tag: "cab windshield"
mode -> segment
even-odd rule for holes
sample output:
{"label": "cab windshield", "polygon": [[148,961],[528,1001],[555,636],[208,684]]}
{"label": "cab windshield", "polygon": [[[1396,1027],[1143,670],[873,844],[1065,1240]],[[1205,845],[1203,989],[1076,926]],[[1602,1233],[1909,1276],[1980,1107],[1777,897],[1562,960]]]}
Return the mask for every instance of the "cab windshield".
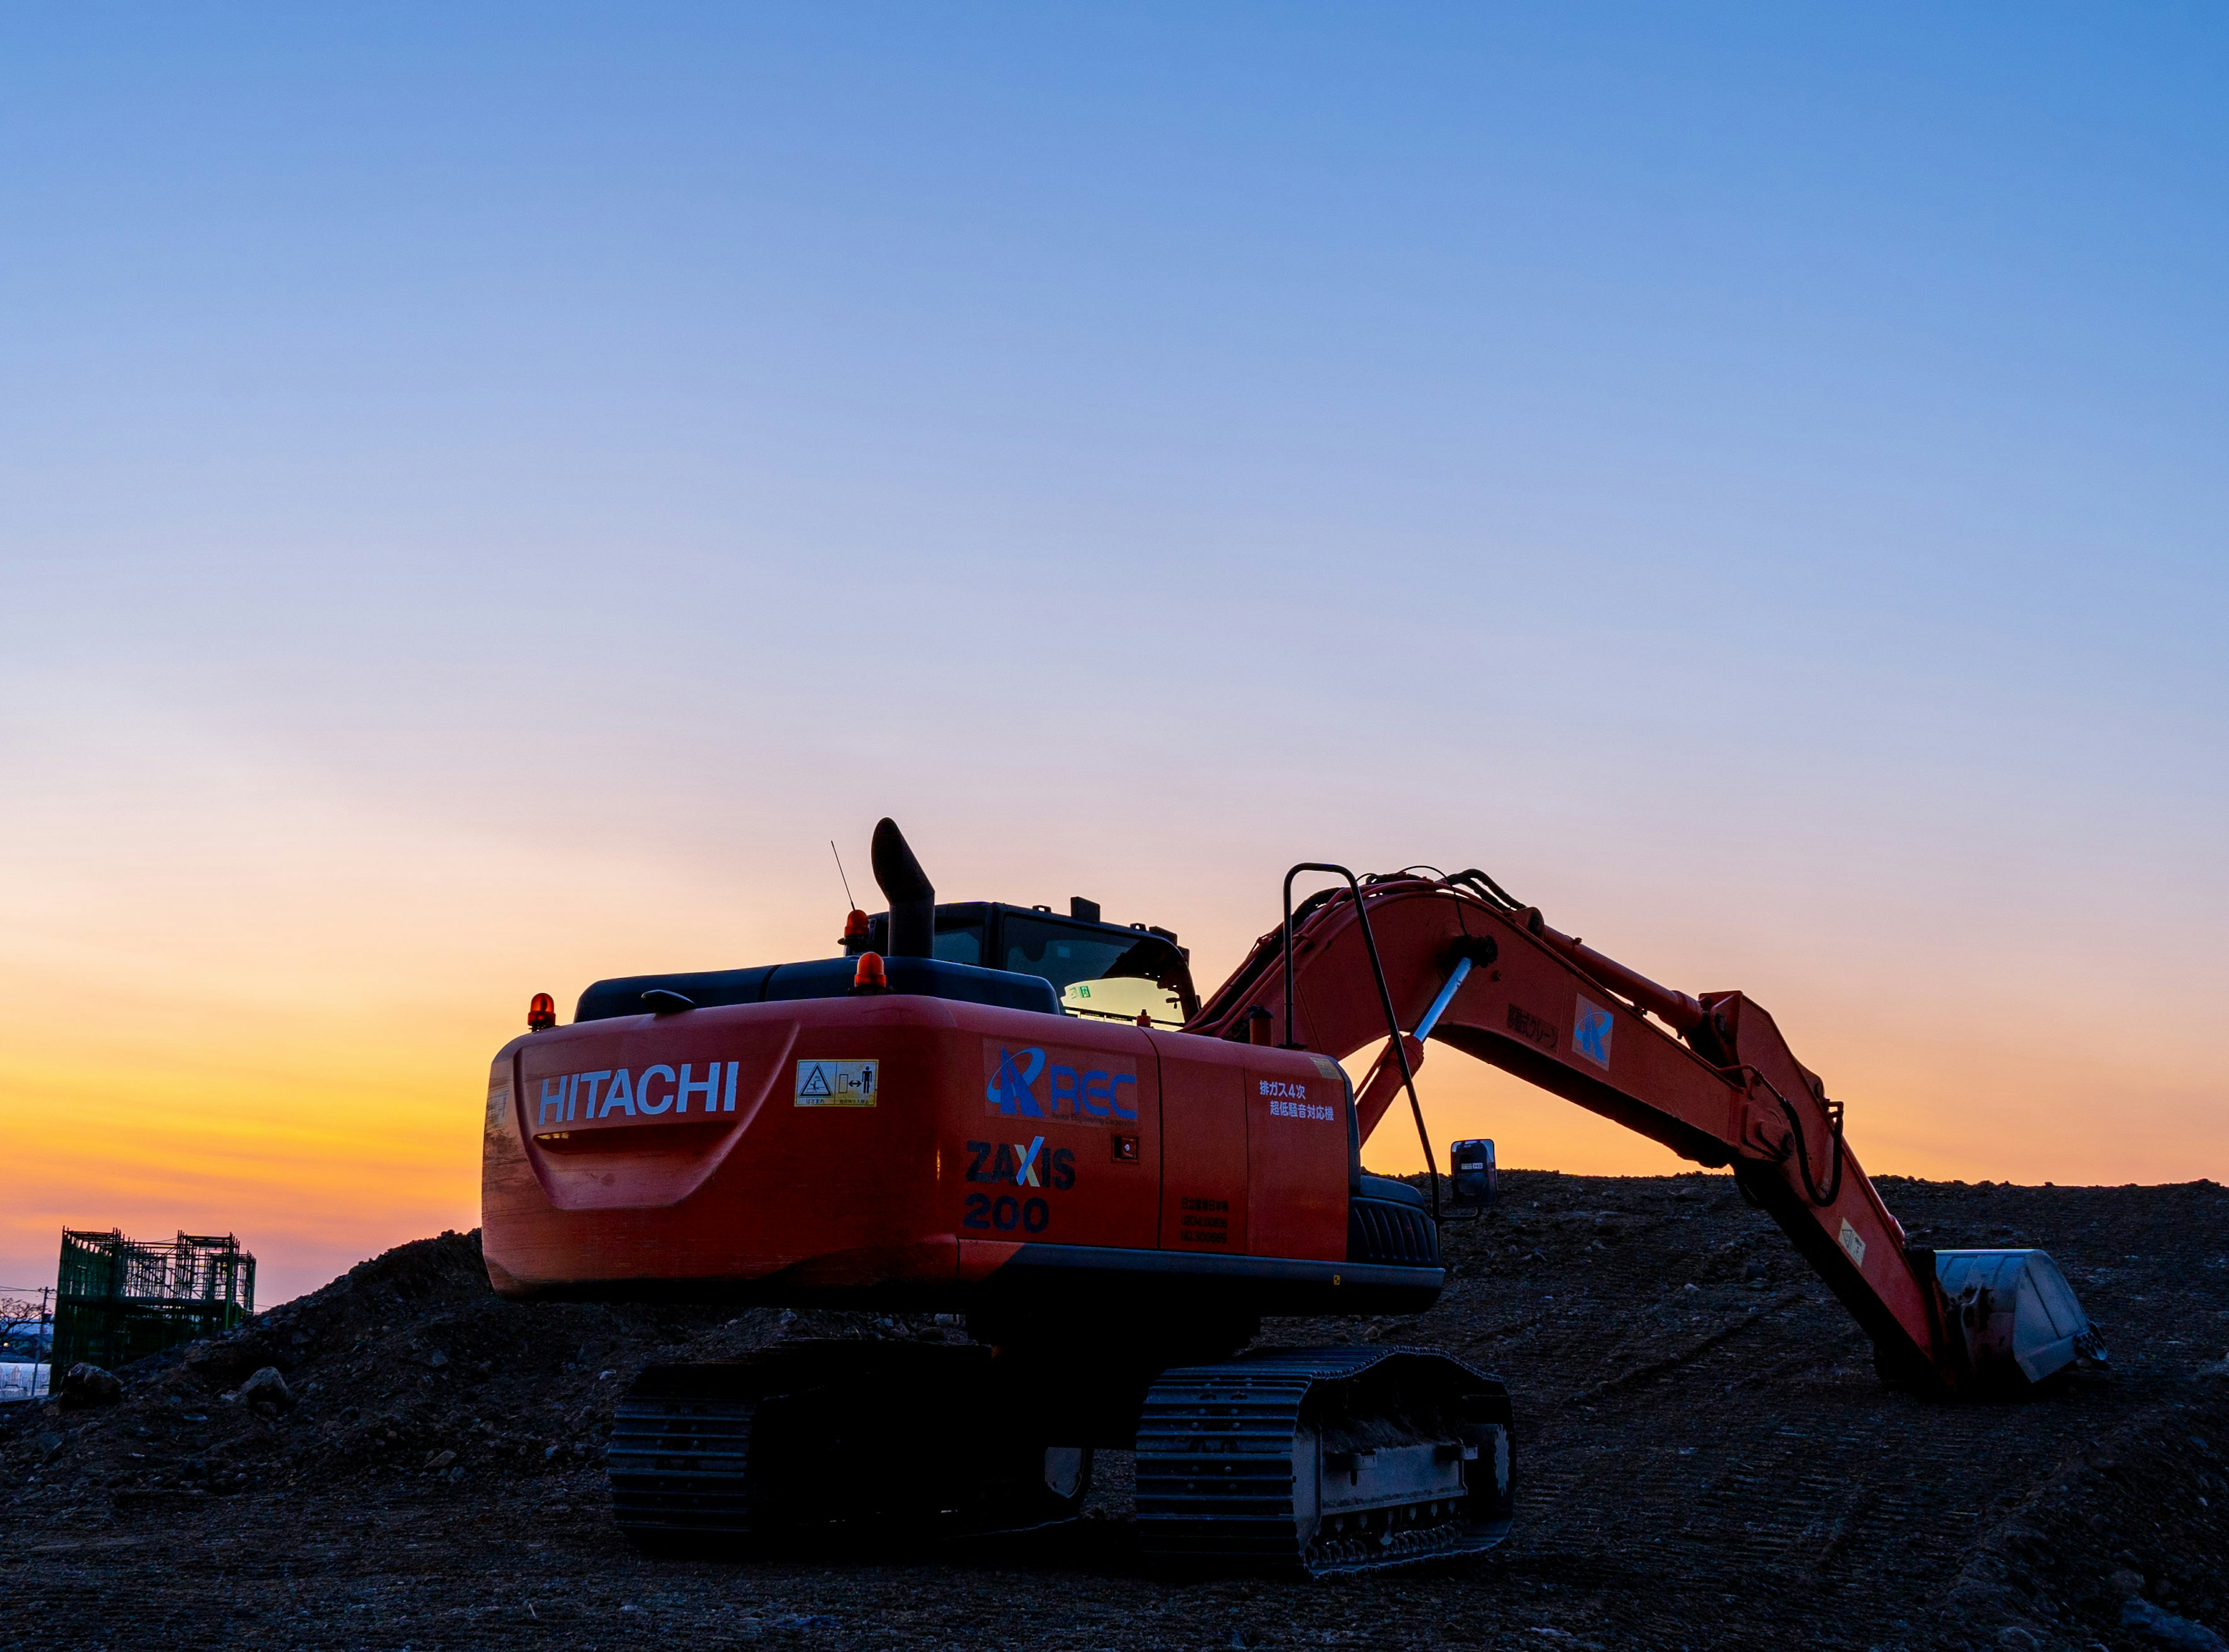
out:
{"label": "cab windshield", "polygon": [[1185,1021],[1184,990],[1188,983],[1183,955],[1172,943],[1148,932],[1115,933],[1009,911],[1002,926],[1005,969],[1048,980],[1059,994],[1063,1008],[1075,1014],[1138,1023],[1142,1013],[1155,1025],[1176,1027]]}

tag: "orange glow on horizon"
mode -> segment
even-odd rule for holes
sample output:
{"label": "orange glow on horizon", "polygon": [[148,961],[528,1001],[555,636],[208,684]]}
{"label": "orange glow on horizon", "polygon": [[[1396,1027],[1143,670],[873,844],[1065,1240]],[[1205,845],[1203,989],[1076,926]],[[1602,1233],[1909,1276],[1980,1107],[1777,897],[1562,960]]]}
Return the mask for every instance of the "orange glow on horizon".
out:
{"label": "orange glow on horizon", "polygon": [[[312,1288],[379,1249],[477,1221],[479,1134],[487,1061],[519,1029],[530,993],[553,991],[562,1017],[588,980],[612,974],[832,955],[849,903],[780,865],[758,875],[630,860],[588,845],[527,853],[496,839],[427,840],[411,823],[336,822],[299,799],[277,824],[242,808],[186,845],[132,858],[57,839],[33,899],[18,899],[0,947],[0,996],[11,1014],[0,1068],[16,1180],[0,1229],[0,1265],[11,1281],[51,1278],[57,1230],[70,1225],[163,1238],[176,1231],[235,1232],[259,1257],[259,1297],[267,1305]],[[2067,1016],[1997,981],[1987,996],[1962,987],[1963,960],[1905,964],[1905,1006],[1885,1020],[1866,982],[1890,970],[1805,971],[1826,948],[1800,926],[1679,973],[1677,922],[1612,889],[1600,904],[1631,900],[1620,955],[1692,986],[1744,978],[1848,1110],[1850,1143],[1870,1172],[2067,1183],[2179,1180],[2229,1172],[2229,1130],[2201,1076],[2166,1053],[2130,1056],[2117,1023]],[[1651,1142],[1436,1045],[1419,1077],[1436,1154],[1460,1136],[1493,1136],[1506,1167],[1648,1176],[1692,1168]],[[1158,892],[1150,863],[1100,885],[1114,912],[1185,923],[1204,985],[1236,962],[1264,919],[1264,877],[1232,893],[1192,865],[1171,865],[1172,887]],[[1021,899],[1072,880],[1051,851],[1012,863],[991,844],[936,844],[949,897],[988,891]],[[1372,1169],[1399,1173],[1423,1168],[1412,1123],[1399,1104],[1365,1149]],[[2100,1097],[2141,1096],[2107,1112]]]}

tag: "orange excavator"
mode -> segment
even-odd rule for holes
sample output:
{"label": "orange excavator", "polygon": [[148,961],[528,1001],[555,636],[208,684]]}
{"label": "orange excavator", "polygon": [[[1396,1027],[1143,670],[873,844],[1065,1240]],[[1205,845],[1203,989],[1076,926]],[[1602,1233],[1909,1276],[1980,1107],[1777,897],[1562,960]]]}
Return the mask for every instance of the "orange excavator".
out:
{"label": "orange excavator", "polygon": [[[1076,1516],[1098,1449],[1135,1450],[1137,1527],[1147,1554],[1171,1563],[1329,1574],[1482,1552],[1507,1533],[1513,1508],[1510,1395],[1496,1379],[1444,1353],[1381,1345],[1252,1348],[1264,1316],[1418,1313],[1439,1295],[1442,1189],[1366,1173],[1361,1147],[1404,1097],[1433,1163],[1414,1075],[1433,1043],[1465,1051],[1639,1131],[1698,1164],[1729,1167],[1866,1330],[1885,1381],[1952,1399],[2027,1389],[2105,1351],[2059,1269],[2039,1250],[1937,1250],[1911,1245],[1845,1142],[1841,1108],[1746,996],[1669,990],[1561,932],[1479,871],[1364,876],[1309,862],[1287,873],[1282,921],[1203,1004],[1172,931],[1108,922],[1080,897],[1066,913],[992,902],[942,903],[901,832],[883,820],[871,847],[887,913],[851,912],[839,958],[595,982],[564,1027],[546,994],[491,1068],[484,1147],[484,1249],[494,1289],[510,1297],[780,1303],[965,1315],[967,1341],[828,1340],[787,1344],[737,1361],[649,1367],[620,1401],[607,1461],[617,1524],[639,1546],[697,1552],[891,1533],[988,1537]],[[1487,1143],[1460,1143],[1454,1191],[1475,1204],[1491,1166]],[[1383,1045],[1359,1092],[1341,1062]],[[1333,881],[1294,907],[1294,881],[1311,873]]]}

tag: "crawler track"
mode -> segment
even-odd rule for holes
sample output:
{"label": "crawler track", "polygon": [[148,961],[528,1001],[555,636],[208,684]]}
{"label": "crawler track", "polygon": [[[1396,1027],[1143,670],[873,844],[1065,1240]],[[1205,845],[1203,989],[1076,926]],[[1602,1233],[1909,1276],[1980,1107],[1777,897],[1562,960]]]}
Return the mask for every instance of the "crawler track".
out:
{"label": "crawler track", "polygon": [[[755,1360],[651,1366],[618,1404],[607,1461],[615,1524],[639,1547],[703,1552],[809,1542],[815,1533],[911,1539],[1025,1527],[1072,1516],[1082,1500],[1048,1489],[1042,1475],[1046,1444],[1036,1430],[998,1431],[1011,1410],[986,1400],[985,1350],[882,1350],[852,1342]],[[1166,1565],[1323,1574],[1369,1571],[1485,1551],[1508,1533],[1511,1510],[1507,1393],[1498,1381],[1450,1357],[1407,1348],[1279,1350],[1166,1373],[1147,1394],[1138,1432],[1137,1517],[1144,1552]]]}
{"label": "crawler track", "polygon": [[1502,1383],[1453,1358],[1412,1349],[1336,1347],[1269,1351],[1226,1362],[1167,1372],[1148,1393],[1137,1439],[1137,1520],[1144,1552],[1166,1565],[1270,1570],[1317,1576],[1376,1570],[1484,1552],[1511,1529],[1509,1398]]}
{"label": "crawler track", "polygon": [[[808,1547],[819,1538],[896,1542],[1021,1530],[1076,1517],[1088,1487],[1089,1452],[1047,1438],[1025,1408],[1011,1402],[992,1372],[990,1350],[837,1341],[801,1344],[742,1360],[649,1366],[617,1404],[607,1462],[614,1524],[639,1548],[718,1553],[755,1547]],[[1055,1486],[1049,1450],[1064,1454]]]}
{"label": "crawler track", "polygon": [[632,1387],[616,1408],[607,1462],[615,1523],[630,1540],[646,1546],[741,1543],[753,1533],[749,1462],[757,1400],[737,1392],[732,1365],[655,1366]]}

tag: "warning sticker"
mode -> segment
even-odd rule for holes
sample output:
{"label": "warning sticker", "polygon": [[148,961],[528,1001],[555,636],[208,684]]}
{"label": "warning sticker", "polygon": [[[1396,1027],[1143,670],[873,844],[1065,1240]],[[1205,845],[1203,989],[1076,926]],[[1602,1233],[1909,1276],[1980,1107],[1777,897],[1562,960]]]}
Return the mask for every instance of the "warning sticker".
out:
{"label": "warning sticker", "polygon": [[878,1062],[875,1060],[808,1059],[797,1061],[794,1103],[798,1107],[871,1108],[877,1105],[878,1089]]}
{"label": "warning sticker", "polygon": [[1839,1243],[1856,1264],[1862,1268],[1866,1248],[1866,1242],[1847,1219],[1841,1220]]}

